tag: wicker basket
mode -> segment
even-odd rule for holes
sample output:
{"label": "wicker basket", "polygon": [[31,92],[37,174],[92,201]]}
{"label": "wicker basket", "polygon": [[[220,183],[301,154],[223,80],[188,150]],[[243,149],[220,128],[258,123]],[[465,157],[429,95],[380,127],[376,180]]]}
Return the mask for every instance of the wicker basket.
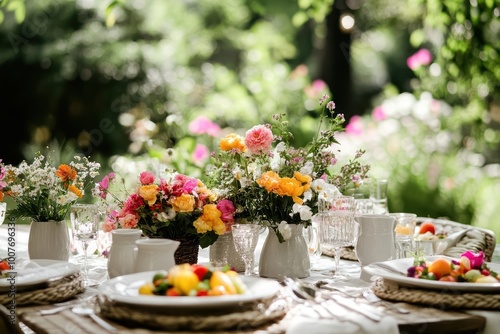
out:
{"label": "wicker basket", "polygon": [[174,257],[176,265],[182,264],[184,263],[195,264],[198,262],[199,244],[199,239],[196,237],[189,236],[187,237],[182,237],[173,239],[180,242],[178,247],[174,254]]}

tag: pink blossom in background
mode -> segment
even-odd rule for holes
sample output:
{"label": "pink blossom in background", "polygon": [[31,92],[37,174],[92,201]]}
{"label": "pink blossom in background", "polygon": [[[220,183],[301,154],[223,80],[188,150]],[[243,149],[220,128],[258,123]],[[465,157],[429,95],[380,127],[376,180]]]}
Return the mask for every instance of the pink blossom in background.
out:
{"label": "pink blossom in background", "polygon": [[292,71],[291,76],[293,79],[303,77],[307,75],[308,73],[308,68],[306,65],[302,64],[300,65],[299,65]]}
{"label": "pink blossom in background", "polygon": [[356,115],[351,118],[349,123],[346,127],[345,129],[346,133],[353,135],[362,135],[363,131],[363,129],[362,118],[358,115]]}
{"label": "pink blossom in background", "polygon": [[407,65],[410,69],[414,70],[421,66],[427,65],[431,63],[432,59],[432,56],[429,50],[425,49],[421,49],[407,59]]}
{"label": "pink blossom in background", "polygon": [[205,145],[201,144],[197,144],[193,153],[192,156],[193,161],[197,164],[200,164],[208,158],[210,154],[209,150]]}
{"label": "pink blossom in background", "polygon": [[306,95],[311,98],[315,98],[324,91],[326,90],[327,86],[325,82],[321,80],[317,79],[318,80],[313,81],[311,85],[307,86],[304,90]]}
{"label": "pink blossom in background", "polygon": [[263,125],[256,125],[247,131],[245,137],[244,141],[247,148],[251,153],[261,153],[269,151],[272,145],[273,139],[273,135],[271,130],[267,126]]}
{"label": "pink blossom in background", "polygon": [[144,185],[151,184],[154,182],[155,178],[154,174],[148,171],[145,171],[140,173],[139,178],[140,183]]}
{"label": "pink blossom in background", "polygon": [[191,122],[188,127],[189,131],[194,134],[205,134],[205,133],[213,137],[215,137],[219,136],[221,130],[219,126],[206,117],[204,116],[199,116]]}
{"label": "pink blossom in background", "polygon": [[377,121],[381,121],[386,119],[387,117],[387,116],[384,111],[382,107],[381,106],[377,106],[372,112],[372,117]]}

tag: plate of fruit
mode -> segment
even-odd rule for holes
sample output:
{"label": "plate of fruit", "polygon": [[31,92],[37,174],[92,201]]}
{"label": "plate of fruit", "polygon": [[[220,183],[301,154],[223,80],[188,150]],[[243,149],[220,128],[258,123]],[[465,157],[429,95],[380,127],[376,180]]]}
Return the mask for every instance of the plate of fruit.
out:
{"label": "plate of fruit", "polygon": [[484,253],[481,251],[475,253],[471,251],[466,251],[457,259],[441,255],[428,257],[418,256],[414,258],[409,258],[373,263],[363,268],[366,273],[373,276],[380,276],[385,280],[403,286],[418,288],[435,289],[452,291],[475,292],[481,292],[500,293],[500,264],[484,262]]}
{"label": "plate of fruit", "polygon": [[243,276],[228,267],[215,270],[208,265],[194,264],[183,264],[174,266],[167,271],[160,270],[143,272],[120,276],[109,280],[99,287],[100,293],[114,301],[131,305],[185,308],[204,308],[223,307],[240,305],[241,303],[270,298],[274,296],[279,290],[279,283],[274,280],[252,276]]}

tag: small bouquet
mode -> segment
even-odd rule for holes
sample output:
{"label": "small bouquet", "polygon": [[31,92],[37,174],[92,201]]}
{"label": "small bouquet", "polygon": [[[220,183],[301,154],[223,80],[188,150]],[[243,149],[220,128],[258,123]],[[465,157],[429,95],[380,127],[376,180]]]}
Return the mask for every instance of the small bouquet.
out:
{"label": "small bouquet", "polygon": [[[105,176],[101,182],[97,183],[94,189],[94,195],[99,197],[108,207],[117,206],[117,208],[108,210],[108,218],[103,225],[103,231],[109,231],[118,228],[134,228],[141,229],[144,235],[151,237],[175,239],[189,237],[198,238],[202,248],[207,247],[217,240],[218,236],[227,232],[233,222],[234,207],[231,201],[224,199],[217,201],[216,194],[206,187],[201,180],[178,173],[172,173],[167,178],[157,177],[150,171],[142,171],[139,176],[139,183],[134,191],[130,194],[125,191],[126,197],[123,201],[118,195],[110,191],[110,185],[116,180],[116,176],[113,172]],[[108,195],[111,197],[111,201],[107,201]]]}
{"label": "small bouquet", "polygon": [[12,165],[0,165],[0,200],[5,195],[12,198],[17,205],[14,209],[9,210],[9,214],[14,217],[26,217],[38,222],[51,221],[60,221],[64,220],[72,204],[83,197],[85,189],[93,184],[93,179],[99,174],[100,164],[90,161],[87,157],[75,155],[74,160],[66,164],[61,164],[56,168],[50,158],[38,153],[31,165],[24,161],[17,167]]}
{"label": "small bouquet", "polygon": [[[302,224],[308,227],[311,218],[317,211],[318,200],[332,200],[350,185],[359,185],[366,176],[370,166],[361,164],[358,160],[365,151],[359,150],[353,159],[341,166],[337,160],[338,144],[335,138],[335,133],[341,130],[345,120],[342,114],[334,115],[335,103],[331,101],[326,104],[320,117],[317,135],[304,147],[294,147],[291,143],[293,136],[287,129],[288,122],[283,119],[283,115],[274,115],[272,123],[257,125],[248,130],[244,137],[233,132],[221,139],[219,144],[220,152],[213,155],[212,166],[208,168],[208,184],[224,198],[228,199],[236,205],[236,218],[259,222],[271,227],[275,231],[280,242],[287,240],[291,235],[289,224]],[[319,104],[324,104],[329,97],[324,95]],[[329,115],[324,111],[328,109]]]}

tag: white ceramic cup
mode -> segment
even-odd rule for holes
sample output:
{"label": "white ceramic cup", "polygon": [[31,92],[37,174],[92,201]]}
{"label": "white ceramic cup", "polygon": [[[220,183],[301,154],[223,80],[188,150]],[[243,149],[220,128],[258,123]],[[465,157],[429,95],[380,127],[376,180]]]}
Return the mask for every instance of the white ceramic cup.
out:
{"label": "white ceramic cup", "polygon": [[396,258],[395,228],[396,222],[395,217],[387,215],[370,214],[366,215],[362,215],[356,218],[360,227],[360,231],[357,242],[355,247],[355,251],[359,261],[363,267],[364,266],[376,262],[391,260]]}

